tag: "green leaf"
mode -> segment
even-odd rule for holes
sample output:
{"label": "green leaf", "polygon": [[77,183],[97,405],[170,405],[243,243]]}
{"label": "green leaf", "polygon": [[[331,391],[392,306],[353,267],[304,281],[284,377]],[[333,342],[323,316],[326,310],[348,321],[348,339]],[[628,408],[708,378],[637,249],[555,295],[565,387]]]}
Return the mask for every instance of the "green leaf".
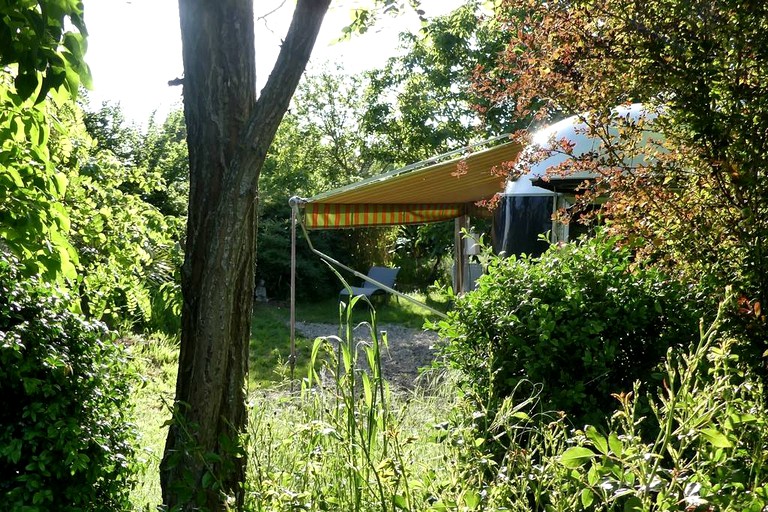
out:
{"label": "green leaf", "polygon": [[594,486],[598,483],[600,476],[596,465],[592,465],[587,473],[587,482],[590,486]]}
{"label": "green leaf", "polygon": [[445,503],[441,500],[439,500],[432,505],[428,510],[431,512],[446,512],[454,507],[451,502]]}
{"label": "green leaf", "polygon": [[11,167],[6,167],[4,170],[10,177],[14,184],[18,187],[23,187],[24,185],[20,175],[17,170]]}
{"label": "green leaf", "polygon": [[93,81],[91,73],[90,68],[87,63],[83,62],[82,61],[79,71],[81,82],[84,87],[89,90],[93,90]]}
{"label": "green leaf", "polygon": [[71,67],[67,67],[65,71],[65,80],[64,82],[69,92],[72,97],[76,97],[80,83],[80,78],[76,71],[74,71]]}
{"label": "green leaf", "polygon": [[579,467],[596,456],[594,452],[585,447],[572,447],[565,451],[560,457],[560,463],[569,468],[575,468]]}
{"label": "green leaf", "polygon": [[599,433],[595,427],[590,425],[587,428],[585,433],[587,438],[592,441],[593,444],[598,451],[607,456],[609,452],[608,448],[608,444],[605,437]]}
{"label": "green leaf", "polygon": [[54,70],[52,69],[48,71],[43,79],[42,85],[36,99],[36,103],[43,101],[49,91],[58,89],[64,82],[66,78],[66,73],[60,69]]}
{"label": "green leaf", "polygon": [[367,373],[362,373],[362,381],[364,393],[365,404],[369,407],[371,407],[373,400],[373,392],[371,384],[370,379]]}
{"label": "green leaf", "polygon": [[581,498],[582,507],[586,508],[590,507],[594,501],[595,496],[591,490],[587,488],[582,490],[580,498]]}
{"label": "green leaf", "polygon": [[705,428],[701,430],[702,436],[710,443],[714,446],[720,448],[729,448],[733,447],[733,443],[730,441],[726,435],[713,428]]}
{"label": "green leaf", "polygon": [[624,512],[643,512],[643,509],[641,500],[635,496],[630,497],[624,505]]}
{"label": "green leaf", "polygon": [[65,174],[61,172],[53,173],[53,184],[55,188],[53,192],[57,194],[61,197],[65,194],[67,185],[68,184],[68,180]]}
{"label": "green leaf", "polygon": [[475,491],[470,489],[466,491],[463,497],[464,503],[468,509],[473,510],[479,507],[481,500],[480,494]]}
{"label": "green leaf", "polygon": [[17,91],[22,98],[29,98],[37,88],[38,84],[38,77],[36,72],[26,72],[18,75],[15,80],[15,84]]}
{"label": "green leaf", "polygon": [[755,423],[758,419],[756,416],[748,413],[740,414],[736,413],[732,413],[729,418],[733,426],[744,423]]}
{"label": "green leaf", "polygon": [[611,450],[617,457],[621,457],[623,450],[623,445],[618,437],[615,433],[610,433],[608,437],[608,442]]}
{"label": "green leaf", "polygon": [[393,498],[393,502],[396,508],[399,509],[404,510],[408,510],[407,502],[405,498],[401,495],[394,495]]}

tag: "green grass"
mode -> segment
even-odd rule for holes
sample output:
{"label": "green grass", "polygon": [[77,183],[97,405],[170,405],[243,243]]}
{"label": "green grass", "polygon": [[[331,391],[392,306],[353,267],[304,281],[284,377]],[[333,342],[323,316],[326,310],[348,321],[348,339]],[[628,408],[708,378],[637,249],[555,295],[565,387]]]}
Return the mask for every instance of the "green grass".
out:
{"label": "green grass", "polygon": [[[131,496],[135,509],[144,511],[155,510],[155,506],[161,502],[159,479],[159,466],[168,429],[164,424],[171,417],[168,407],[173,399],[178,360],[178,342],[168,337],[156,335],[146,338],[135,337],[130,348],[136,369],[144,377],[144,385],[134,393],[135,420],[141,431],[141,455],[146,468]],[[289,380],[290,333],[289,328],[290,311],[288,306],[280,303],[256,304],[254,309],[249,363],[250,373],[249,383],[255,405],[254,411],[268,412],[273,418],[272,423],[274,428],[284,424],[287,431],[278,434],[280,438],[290,439],[290,424],[298,419],[293,416],[298,412],[293,398],[284,391],[279,391]],[[434,317],[430,312],[407,301],[391,299],[385,304],[376,305],[378,322],[395,323],[415,328],[421,328],[426,320]],[[338,324],[338,303],[335,298],[322,301],[299,304],[297,308],[297,321]],[[403,405],[399,412],[407,418],[400,424],[408,426],[408,430],[424,427],[433,414],[432,409],[447,402],[443,399],[437,400],[432,398]],[[299,380],[308,374],[313,341],[297,336],[297,360],[295,375]],[[447,299],[436,294],[427,297],[422,294],[415,297],[429,302],[430,306],[440,310],[447,310]],[[371,320],[369,314],[361,304],[354,315],[355,322]]]}
{"label": "green grass", "polygon": [[[254,309],[249,367],[249,381],[252,389],[268,387],[284,381],[290,377],[289,359],[290,355],[290,310],[288,305],[283,303],[256,304]],[[421,328],[427,320],[436,318],[429,310],[402,299],[391,298],[385,303],[375,303],[378,323],[392,323],[413,328]],[[297,304],[296,317],[298,321],[339,325],[339,303],[337,297],[324,300]],[[298,379],[307,374],[313,340],[308,340],[296,334],[297,359],[294,374]],[[448,307],[448,298],[437,293],[423,294],[408,294],[440,311],[446,311]],[[361,302],[356,308],[353,318],[354,323],[370,320],[370,314]]]}
{"label": "green grass", "polygon": [[[763,510],[768,502],[765,443],[768,438],[764,393],[758,376],[746,373],[730,350],[737,338],[723,337],[713,325],[689,351],[665,362],[668,386],[654,401],[648,421],[656,422],[657,439],[650,443],[641,436],[638,405],[639,382],[632,393],[622,393],[610,432],[601,433],[591,427],[575,431],[566,415],[539,411],[536,394],[523,389],[506,398],[493,412],[463,395],[453,372],[431,374],[411,392],[390,392],[379,371],[378,357],[377,342],[356,351],[353,341],[329,352],[323,382],[307,380],[292,393],[283,386],[251,390],[247,449],[246,512],[345,510],[359,512],[411,510],[429,512],[484,510],[648,510],[681,510],[681,495],[710,500],[712,510]],[[166,434],[163,424],[170,414],[162,398],[172,399],[178,348],[172,339],[156,337],[129,341],[136,368],[148,382],[134,394],[142,447],[147,453],[147,468],[132,497],[135,510],[152,511],[160,501],[158,469]],[[273,305],[256,310],[254,332],[262,337],[281,337],[287,329],[285,309]],[[595,484],[594,475],[621,493],[604,492]],[[701,486],[701,491],[688,491],[691,480]],[[651,482],[657,482],[652,493],[646,491]]]}
{"label": "green grass", "polygon": [[[459,399],[452,382],[443,382],[426,390],[419,388],[412,393],[387,395],[387,403],[368,406],[364,397],[353,398],[342,381],[339,386],[315,387],[312,392],[293,395],[257,392],[249,424],[250,447],[247,486],[246,510],[256,512],[283,510],[347,510],[352,511],[427,510],[427,497],[439,494],[449,480],[446,476],[456,466],[445,463],[447,445],[436,439],[436,424],[442,423]],[[347,420],[349,407],[357,420],[353,430]],[[401,509],[392,504],[395,497],[401,500]]]}
{"label": "green grass", "polygon": [[161,335],[156,335],[146,338],[136,338],[130,349],[134,366],[142,377],[144,385],[134,392],[135,421],[140,430],[141,459],[145,462],[145,469],[132,493],[132,502],[136,510],[148,511],[156,510],[155,506],[162,502],[159,478],[159,467],[163,452],[167,435],[166,421],[172,417],[168,406],[173,402],[178,362],[178,341]]}
{"label": "green grass", "polygon": [[[447,455],[443,448],[448,445],[433,442],[436,423],[442,423],[459,396],[454,386],[437,386],[427,392],[391,392],[381,373],[381,338],[373,332],[371,343],[360,348],[350,336],[337,346],[315,341],[314,349],[326,358],[311,365],[306,379],[301,384],[300,393],[257,392],[251,399],[255,405],[249,424],[250,447],[246,508],[255,512],[278,510],[347,510],[357,512],[407,510],[426,510],[425,503],[448,479],[441,473],[436,479],[431,476]],[[316,320],[324,321],[325,307],[316,304]],[[371,312],[360,304],[360,318],[370,320]],[[412,310],[400,311],[390,316],[401,318],[412,314]],[[323,367],[323,379],[316,371]]]}
{"label": "green grass", "polygon": [[[379,300],[374,300],[378,323],[392,323],[416,329],[423,327],[425,321],[437,317],[427,309],[412,303],[404,299],[392,296],[387,298],[383,303]],[[339,323],[338,299],[334,297],[326,300],[297,304],[297,316],[299,320],[310,322]],[[450,306],[448,296],[436,292],[422,293],[414,292],[406,294],[439,311],[446,312]],[[353,318],[356,322],[369,320],[369,315],[361,302],[357,307]]]}
{"label": "green grass", "polygon": [[[289,359],[290,355],[290,330],[289,326],[290,312],[288,308],[269,304],[257,304],[254,309],[252,324],[249,367],[249,380],[251,389],[257,389],[271,386],[284,381],[290,377]],[[310,357],[312,341],[296,335],[297,358],[295,372],[295,376],[302,376],[307,374],[307,365]]]}

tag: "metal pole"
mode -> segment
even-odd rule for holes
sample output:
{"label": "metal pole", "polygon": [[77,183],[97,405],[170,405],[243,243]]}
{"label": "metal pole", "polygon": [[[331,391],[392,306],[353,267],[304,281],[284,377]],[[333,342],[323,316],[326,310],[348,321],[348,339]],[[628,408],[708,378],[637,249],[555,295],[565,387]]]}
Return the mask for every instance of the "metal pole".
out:
{"label": "metal pole", "polygon": [[292,197],[288,202],[291,206],[291,259],[290,304],[290,356],[289,360],[291,381],[291,387],[293,391],[296,360],[295,327],[295,308],[296,274],[296,228],[298,204]]}
{"label": "metal pole", "polygon": [[464,242],[463,231],[467,228],[468,222],[466,214],[455,219],[455,231],[454,235],[455,253],[454,257],[455,261],[454,293],[458,296],[464,293],[465,283],[466,279],[465,270],[466,256],[464,248]]}

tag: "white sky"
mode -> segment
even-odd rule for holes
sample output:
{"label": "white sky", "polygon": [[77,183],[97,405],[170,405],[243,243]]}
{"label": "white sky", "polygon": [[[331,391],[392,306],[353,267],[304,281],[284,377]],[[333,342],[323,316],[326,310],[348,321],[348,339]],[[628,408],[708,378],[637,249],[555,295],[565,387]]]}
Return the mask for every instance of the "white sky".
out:
{"label": "white sky", "polygon": [[[177,0],[84,0],[89,46],[86,59],[91,68],[95,89],[90,92],[91,104],[95,107],[105,100],[120,102],[129,120],[143,125],[154,110],[163,117],[171,107],[180,103],[181,87],[168,87],[167,81],[183,76]],[[351,41],[333,44],[340,36],[342,28],[350,23],[350,12],[355,0],[335,0],[327,14],[310,62],[310,67],[327,61],[342,62],[347,71],[356,72],[381,66],[387,58],[397,53],[397,33],[407,28],[417,31],[419,24],[415,15],[383,19],[371,33],[353,37]],[[287,31],[295,1],[289,0],[257,0],[254,7],[256,15],[256,57],[258,89],[263,87],[278,53],[280,42]],[[422,8],[428,17],[444,14],[461,4],[462,0],[422,0]],[[266,19],[257,19],[276,9]]]}

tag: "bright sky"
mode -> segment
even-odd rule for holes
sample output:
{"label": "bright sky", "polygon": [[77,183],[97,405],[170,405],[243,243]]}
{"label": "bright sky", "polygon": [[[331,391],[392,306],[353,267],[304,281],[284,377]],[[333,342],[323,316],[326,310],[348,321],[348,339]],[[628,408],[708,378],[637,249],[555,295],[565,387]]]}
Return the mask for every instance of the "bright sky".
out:
{"label": "bright sky", "polygon": [[[128,118],[143,125],[154,110],[162,117],[175,105],[180,104],[181,87],[168,87],[168,81],[183,76],[177,0],[85,0],[85,14],[89,35],[89,47],[86,58],[93,74],[94,90],[90,92],[91,104],[96,107],[103,101],[120,102]],[[383,65],[386,59],[397,52],[397,34],[404,29],[417,30],[420,23],[415,15],[383,19],[371,33],[354,37],[351,41],[334,44],[344,26],[348,25],[354,0],[335,0],[325,20],[309,66],[318,66],[327,61],[342,62],[348,71],[357,72]],[[260,0],[255,2],[257,77],[259,90],[263,87],[279,51],[279,45],[287,30],[295,2],[290,0]],[[462,0],[422,0],[422,8],[428,17],[444,14],[461,4]]]}

